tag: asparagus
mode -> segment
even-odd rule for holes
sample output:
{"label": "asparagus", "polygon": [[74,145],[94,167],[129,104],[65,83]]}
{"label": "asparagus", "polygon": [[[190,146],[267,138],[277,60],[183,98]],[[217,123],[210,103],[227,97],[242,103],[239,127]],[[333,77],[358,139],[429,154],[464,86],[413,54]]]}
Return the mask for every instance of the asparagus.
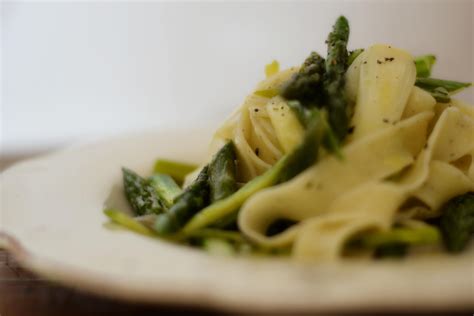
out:
{"label": "asparagus", "polygon": [[131,170],[126,168],[122,168],[124,188],[128,201],[137,215],[141,215],[153,213],[158,214],[163,212],[164,207],[154,187],[147,181]]}
{"label": "asparagus", "polygon": [[440,234],[438,229],[430,225],[422,225],[424,226],[410,228],[402,227],[397,227],[387,231],[365,233],[349,241],[348,245],[350,247],[374,249],[374,256],[378,258],[387,257],[400,257],[405,255],[409,246],[416,245],[436,244],[440,239]]}
{"label": "asparagus", "polygon": [[198,238],[215,238],[222,239],[237,243],[242,243],[246,242],[246,241],[241,233],[237,232],[218,229],[212,228],[202,228],[204,229],[197,230],[191,234],[190,233],[189,237]]}
{"label": "asparagus", "polygon": [[317,158],[319,145],[324,133],[324,126],[321,122],[322,118],[320,111],[314,107],[309,115],[312,117],[312,123],[308,126],[302,143],[292,152],[281,158],[275,165],[262,175],[251,180],[231,196],[212,204],[195,215],[183,228],[182,233],[188,235],[199,229],[206,227],[217,222],[222,219],[235,213],[250,196],[263,189],[288,180],[315,162]]}
{"label": "asparagus", "polygon": [[435,100],[440,103],[449,103],[451,99],[449,93],[445,88],[441,87],[437,87],[430,91],[426,91],[428,92],[432,95]]}
{"label": "asparagus", "polygon": [[211,203],[212,203],[227,197],[232,194],[237,190],[236,173],[236,155],[233,143],[229,140],[218,152],[209,166],[209,175],[210,195]]}
{"label": "asparagus", "polygon": [[443,236],[444,243],[448,251],[455,253],[460,252],[466,248],[468,243],[474,232],[474,192],[468,192],[468,193],[455,197],[447,202],[442,208],[442,215],[440,219],[440,226]]}
{"label": "asparagus", "polygon": [[195,170],[197,166],[191,164],[164,159],[159,159],[155,161],[154,170],[155,173],[167,174],[171,176],[174,180],[180,184],[183,183],[185,176]]}
{"label": "asparagus", "polygon": [[[336,154],[340,158],[342,158],[342,154],[339,142],[333,130],[327,121],[326,117],[327,113],[322,109],[321,114],[322,118],[320,123],[324,125],[325,133],[323,140],[323,146],[330,152]],[[288,105],[293,111],[302,125],[307,128],[311,121],[311,111],[303,107],[299,101],[289,101]]]}
{"label": "asparagus", "polygon": [[353,62],[364,50],[365,49],[359,48],[361,49],[357,49],[350,52],[347,62],[347,67],[349,67]]}
{"label": "asparagus", "polygon": [[424,55],[415,58],[415,62],[417,73],[417,77],[420,78],[425,78],[430,77],[431,73],[431,70],[436,61],[436,56],[432,55]]}
{"label": "asparagus", "polygon": [[223,239],[217,238],[205,238],[202,242],[202,248],[210,254],[212,255],[221,256],[233,256],[236,254],[236,250],[232,244],[228,241]]}
{"label": "asparagus", "polygon": [[205,166],[198,175],[197,179],[184,190],[182,194],[175,198],[175,202],[171,208],[165,213],[159,215],[156,220],[154,226],[154,230],[161,235],[165,235],[174,233],[180,229],[193,215],[207,205],[209,201],[209,194],[208,171],[209,167]]}
{"label": "asparagus", "polygon": [[324,60],[318,53],[312,52],[302,65],[298,73],[294,75],[291,79],[284,84],[280,93],[283,97],[289,100],[297,100],[306,106],[321,105],[323,97],[321,86],[325,69]]}
{"label": "asparagus", "polygon": [[326,96],[325,102],[328,110],[329,120],[330,125],[334,131],[336,136],[339,141],[343,140],[347,133],[349,121],[346,96],[344,87],[345,85],[345,73],[347,69],[348,58],[347,45],[349,34],[349,25],[347,20],[344,16],[340,16],[333,27],[333,31],[329,35],[327,40],[328,48],[328,54],[325,63],[325,74],[323,84]]}
{"label": "asparagus", "polygon": [[450,95],[455,93],[459,91],[472,85],[472,83],[467,83],[447,80],[431,78],[417,78],[415,84],[417,86],[425,90],[431,94],[438,102],[445,103],[450,102]]}
{"label": "asparagus", "polygon": [[377,258],[387,258],[385,257],[397,258],[404,257],[406,254],[408,249],[408,245],[406,243],[398,242],[395,242],[391,243],[387,243],[379,246],[375,249],[374,253],[374,257]]}
{"label": "asparagus", "polygon": [[104,213],[111,221],[130,230],[135,232],[146,236],[151,237],[155,236],[153,231],[133,218],[122,212],[114,209],[105,209]]}
{"label": "asparagus", "polygon": [[472,83],[468,83],[448,80],[439,79],[431,78],[417,78],[415,84],[417,86],[421,88],[429,91],[439,87],[441,87],[445,89],[450,93],[458,92],[459,91],[472,85]]}
{"label": "asparagus", "polygon": [[152,176],[149,179],[150,184],[153,186],[161,199],[164,205],[167,209],[172,206],[176,197],[182,193],[181,189],[176,183],[170,175],[157,173]]}
{"label": "asparagus", "polygon": [[237,184],[235,179],[236,171],[235,161],[236,157],[234,146],[232,142],[229,142],[216,153],[211,162],[200,173],[195,181],[189,186],[185,190],[181,195],[175,198],[173,206],[165,214],[161,214],[156,220],[154,228],[159,234],[166,235],[172,234],[176,232],[197,212],[209,204],[218,201],[227,197],[237,190]]}

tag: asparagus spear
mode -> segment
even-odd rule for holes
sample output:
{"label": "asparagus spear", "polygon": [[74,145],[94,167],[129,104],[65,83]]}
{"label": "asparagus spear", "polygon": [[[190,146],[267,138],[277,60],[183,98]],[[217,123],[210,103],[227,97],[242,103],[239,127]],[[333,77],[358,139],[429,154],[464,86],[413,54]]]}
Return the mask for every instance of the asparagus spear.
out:
{"label": "asparagus spear", "polygon": [[142,215],[152,213],[158,214],[164,211],[164,207],[155,189],[150,183],[131,170],[126,168],[122,168],[123,176],[123,180],[126,196],[130,204],[137,215]]}
{"label": "asparagus spear", "polygon": [[349,34],[349,25],[347,20],[344,16],[340,16],[333,27],[333,31],[329,35],[327,40],[328,48],[328,53],[325,64],[325,75],[323,84],[326,95],[326,104],[328,111],[330,125],[334,131],[336,136],[339,141],[343,140],[347,133],[349,121],[346,96],[344,87],[345,85],[345,73],[347,69],[348,58],[347,45]]}
{"label": "asparagus spear", "polygon": [[365,49],[359,48],[361,49],[356,49],[350,52],[347,63],[347,67],[349,67],[353,62],[364,50]]}
{"label": "asparagus spear", "polygon": [[299,100],[303,105],[308,106],[321,105],[323,96],[321,86],[324,73],[324,60],[317,52],[312,52],[302,65],[298,73],[293,76],[289,81],[285,83],[281,90],[280,94],[288,100]]}
{"label": "asparagus spear", "polygon": [[424,226],[410,228],[406,227],[400,227],[392,228],[391,230],[382,232],[370,232],[357,237],[349,242],[349,246],[366,248],[375,250],[374,256],[378,258],[387,257],[402,257],[407,251],[409,246],[416,245],[421,245],[434,244],[440,241],[440,233],[438,229],[430,225],[422,225]]}
{"label": "asparagus spear", "polygon": [[237,190],[236,173],[236,155],[233,143],[229,140],[218,152],[209,166],[209,179],[211,204],[212,203],[227,197],[232,194]]}
{"label": "asparagus spear", "polygon": [[432,55],[424,55],[415,58],[415,62],[417,73],[417,77],[420,78],[425,78],[430,77],[431,73],[431,70],[436,61],[436,56]]}
{"label": "asparagus spear", "polygon": [[153,237],[154,235],[153,231],[133,218],[124,213],[114,209],[105,209],[104,213],[111,221],[137,233],[150,237]]}
{"label": "asparagus spear", "polygon": [[175,198],[175,202],[171,208],[165,213],[159,215],[156,220],[154,226],[155,231],[162,235],[172,234],[178,230],[197,212],[207,205],[209,201],[209,194],[208,171],[209,167],[205,166],[198,175],[197,179],[184,190],[182,194]]}
{"label": "asparagus spear", "polygon": [[464,88],[470,87],[473,83],[467,83],[455,81],[439,79],[431,78],[417,78],[415,84],[417,86],[421,88],[429,91],[434,89],[438,87],[441,87],[445,89],[450,93],[458,92]]}
{"label": "asparagus spear", "polygon": [[440,219],[440,227],[443,234],[444,243],[448,251],[455,253],[460,252],[466,248],[469,241],[474,233],[474,192],[469,192],[462,195],[455,197],[447,202],[442,208],[442,215]]}
{"label": "asparagus spear", "polygon": [[149,179],[150,184],[153,186],[161,199],[163,203],[166,208],[170,208],[173,204],[176,197],[182,193],[181,189],[176,183],[170,175],[157,173],[152,176]]}
{"label": "asparagus spear", "polygon": [[184,181],[185,176],[195,170],[197,166],[191,164],[180,162],[164,159],[158,159],[155,163],[154,168],[154,172],[163,174],[167,174],[171,176],[174,180],[180,184]]}
{"label": "asparagus spear", "polygon": [[[325,132],[323,139],[323,144],[326,149],[330,152],[336,154],[340,158],[342,158],[342,154],[339,142],[333,130],[327,121],[326,117],[327,113],[322,109],[321,116],[321,124],[323,124]],[[289,101],[288,105],[293,111],[302,125],[303,125],[306,129],[311,122],[311,111],[303,107],[299,101]]]}
{"label": "asparagus spear", "polygon": [[188,235],[197,230],[213,224],[237,211],[248,198],[257,192],[263,189],[290,179],[316,161],[318,152],[319,145],[324,133],[324,126],[321,122],[322,117],[320,111],[314,107],[309,115],[312,117],[311,123],[306,130],[304,138],[301,144],[292,152],[281,158],[275,165],[262,175],[257,177],[250,181],[231,196],[210,205],[195,215],[183,228],[182,233]]}
{"label": "asparagus spear", "polygon": [[417,78],[415,84],[417,86],[425,90],[431,94],[438,102],[445,103],[450,102],[450,95],[459,92],[459,91],[472,85],[472,83],[468,83],[446,80],[431,78]]}

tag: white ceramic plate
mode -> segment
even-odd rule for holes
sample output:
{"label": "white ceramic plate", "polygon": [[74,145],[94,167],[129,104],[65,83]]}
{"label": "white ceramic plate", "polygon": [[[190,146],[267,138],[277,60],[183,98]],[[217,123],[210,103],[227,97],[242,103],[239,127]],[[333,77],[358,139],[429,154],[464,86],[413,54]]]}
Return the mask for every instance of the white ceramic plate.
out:
{"label": "white ceramic plate", "polygon": [[18,259],[22,264],[42,275],[65,284],[104,295],[137,301],[193,304],[237,310],[294,311],[343,311],[389,309],[404,310],[473,308],[473,252],[454,257],[424,258],[392,262],[348,263],[304,266],[280,259],[243,259],[212,257],[200,251],[151,239],[126,231],[108,230],[102,226],[106,219],[102,213],[104,202],[108,199],[112,187],[120,185],[121,175],[120,166],[127,166],[143,174],[149,173],[155,157],[166,157],[197,162],[204,157],[211,131],[194,130],[168,131],[130,136],[74,148],[19,164],[5,171],[1,177],[1,241]]}

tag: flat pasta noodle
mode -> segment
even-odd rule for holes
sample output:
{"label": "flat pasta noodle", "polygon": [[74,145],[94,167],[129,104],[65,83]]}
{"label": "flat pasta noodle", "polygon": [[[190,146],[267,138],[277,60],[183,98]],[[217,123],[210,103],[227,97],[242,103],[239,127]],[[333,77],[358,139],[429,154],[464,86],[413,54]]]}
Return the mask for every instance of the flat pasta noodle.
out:
{"label": "flat pasta noodle", "polygon": [[317,260],[335,260],[339,257],[348,238],[357,233],[366,230],[388,230],[392,224],[392,219],[398,207],[403,201],[405,197],[402,191],[394,185],[386,182],[377,181],[367,183],[347,192],[333,202],[326,213],[321,216],[311,218],[303,223],[301,228],[296,237],[293,253],[294,258],[300,261]]}
{"label": "flat pasta noodle", "polygon": [[438,161],[432,161],[429,166],[429,174],[427,179],[422,186],[415,191],[413,195],[428,206],[432,210],[436,210],[440,208],[442,204],[451,198],[469,191],[474,190],[474,182],[465,174],[462,171],[446,162]]}
{"label": "flat pasta noodle", "polygon": [[[374,63],[379,61],[390,48],[376,45],[357,58],[347,73],[349,99],[353,98],[356,103],[356,114],[352,122],[356,131],[343,148],[345,159],[343,163],[330,155],[289,182],[257,193],[244,205],[239,214],[239,227],[247,237],[264,247],[284,247],[293,246],[293,256],[299,260],[335,260],[340,256],[345,243],[350,236],[367,229],[387,230],[392,226],[401,205],[409,198],[415,197],[426,204],[410,211],[407,219],[418,216],[429,217],[435,216],[440,206],[450,198],[473,189],[471,174],[473,169],[472,164],[464,168],[464,172],[448,163],[472,153],[474,132],[471,108],[454,99],[449,106],[439,105],[430,94],[414,86],[414,73],[410,56],[401,51],[395,51],[397,62],[380,69],[374,68]],[[297,224],[275,236],[266,236],[266,230],[272,222],[282,218],[294,220]],[[408,168],[397,181],[386,178]],[[373,108],[381,102],[387,106],[377,108],[381,111],[373,114]],[[403,138],[405,147],[394,145]],[[406,127],[415,122],[420,125],[412,129]],[[401,84],[393,85],[402,76]],[[396,149],[392,153],[389,148],[392,144]]]}
{"label": "flat pasta noodle", "polygon": [[416,78],[416,69],[411,55],[406,52],[387,45],[376,44],[370,47],[362,58],[360,62],[347,71],[355,73],[348,78],[354,78],[349,84],[352,88],[348,91],[357,90],[356,104],[352,124],[355,128],[354,132],[349,138],[356,139],[369,134],[374,131],[399,121],[402,115]]}

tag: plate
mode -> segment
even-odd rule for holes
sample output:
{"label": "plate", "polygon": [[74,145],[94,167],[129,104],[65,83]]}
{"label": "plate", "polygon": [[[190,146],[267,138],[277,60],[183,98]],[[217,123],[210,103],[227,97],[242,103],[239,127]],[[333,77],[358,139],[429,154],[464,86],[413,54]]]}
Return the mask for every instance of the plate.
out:
{"label": "plate", "polygon": [[[214,257],[198,250],[144,237],[124,230],[110,230],[102,225],[107,221],[102,212],[105,201],[120,188],[122,166],[127,166],[143,174],[150,173],[154,159],[161,157],[195,162],[204,159],[211,131],[201,129],[165,130],[119,137],[91,144],[76,146],[60,152],[18,164],[1,174],[1,243],[26,267],[45,277],[64,284],[102,295],[139,302],[187,304],[243,311],[310,311],[411,310],[464,309],[473,307],[473,251],[457,256],[421,257],[411,260],[366,262],[355,261],[327,264],[300,265],[288,259]],[[123,203],[118,199],[113,199],[114,203]]]}

